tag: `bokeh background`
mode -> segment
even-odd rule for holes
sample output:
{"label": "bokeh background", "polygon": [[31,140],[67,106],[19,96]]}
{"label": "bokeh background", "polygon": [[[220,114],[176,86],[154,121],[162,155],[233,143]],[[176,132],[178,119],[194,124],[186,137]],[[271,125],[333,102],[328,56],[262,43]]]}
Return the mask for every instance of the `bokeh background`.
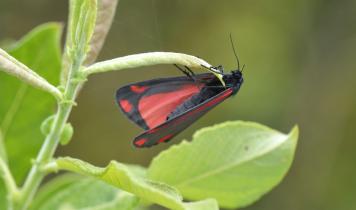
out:
{"label": "bokeh background", "polygon": [[[58,155],[69,155],[103,166],[113,159],[123,162],[148,165],[151,159],[161,151],[185,138],[189,139],[197,129],[229,120],[239,120],[256,121],[288,133],[293,125],[298,124],[301,132],[295,160],[291,169],[282,183],[246,210],[273,210],[277,209],[300,210],[356,210],[356,26],[356,0],[268,0],[194,0],[120,0],[114,22],[99,60],[112,58],[130,54],[152,51],[170,51],[187,53],[201,57],[214,65],[223,64],[226,69],[236,69],[236,63],[228,37],[230,32],[237,44],[237,49],[241,62],[245,64],[245,82],[239,94],[220,105],[177,137],[172,143],[147,150],[136,150],[131,145],[132,138],[142,130],[128,121],[118,109],[114,100],[114,94],[117,88],[127,83],[154,78],[181,74],[172,66],[158,66],[94,75],[82,90],[78,99],[78,105],[74,110],[70,119],[75,128],[74,138],[70,144],[57,150]],[[50,21],[66,22],[68,2],[55,0],[0,0],[0,40],[17,39],[39,24]]]}

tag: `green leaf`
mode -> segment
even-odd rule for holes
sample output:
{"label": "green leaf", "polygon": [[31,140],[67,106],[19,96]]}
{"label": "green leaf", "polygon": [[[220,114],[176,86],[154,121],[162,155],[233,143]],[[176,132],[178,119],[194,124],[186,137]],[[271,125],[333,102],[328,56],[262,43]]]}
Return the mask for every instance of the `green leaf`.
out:
{"label": "green leaf", "polygon": [[71,42],[74,46],[78,46],[82,44],[88,46],[92,36],[94,29],[96,20],[97,8],[97,0],[70,0],[70,5],[69,28],[69,34]]}
{"label": "green leaf", "polygon": [[[6,209],[7,202],[6,197],[5,185],[4,185],[3,181],[0,176],[0,209]],[[5,150],[1,129],[0,131],[0,158],[4,160],[4,162],[7,162],[7,155]]]}
{"label": "green leaf", "polygon": [[5,186],[2,179],[0,179],[0,209],[7,209],[7,204],[6,193]]}
{"label": "green leaf", "polygon": [[[41,123],[55,108],[55,100],[48,94],[22,83],[16,79],[0,72],[0,82],[1,86],[0,91],[0,128],[2,131],[7,151],[11,169],[18,183],[22,181],[31,164],[31,159],[34,158],[43,140],[40,130]],[[37,27],[20,40],[13,48],[9,50],[10,54],[29,67],[34,70],[52,84],[58,84],[60,68],[60,45],[61,25],[56,23],[48,23]]]}
{"label": "green leaf", "polygon": [[[96,21],[97,7],[97,0],[70,0],[69,9],[68,29],[67,33],[65,51],[62,62],[63,66],[61,74],[61,85],[65,85],[67,80],[70,69],[70,65],[71,61],[78,59],[82,59],[81,62],[85,59],[86,54],[90,48],[90,43],[94,30]],[[79,54],[80,58],[73,58]]]}
{"label": "green leaf", "polygon": [[138,205],[138,198],[128,193],[119,190],[101,181],[90,178],[84,178],[80,176],[71,174],[65,174],[53,179],[42,188],[31,206],[31,209],[36,210],[58,209],[93,210],[129,210]]}
{"label": "green leaf", "polygon": [[144,171],[135,167],[129,166],[113,161],[112,160],[107,167],[103,168],[96,167],[90,164],[80,160],[67,157],[65,158],[60,158],[56,160],[59,169],[67,170],[86,175],[91,176],[106,182],[128,192],[129,192],[147,201],[161,205],[171,209],[184,209],[191,210],[202,209],[202,205],[207,210],[212,210],[217,209],[216,201],[209,199],[192,204],[193,203],[184,203],[180,194],[173,188],[165,184],[158,182],[154,182],[146,179]]}
{"label": "green leaf", "polygon": [[98,5],[96,21],[94,30],[93,31],[93,35],[90,42],[90,49],[87,56],[85,61],[85,65],[88,65],[93,63],[96,59],[106,39],[107,33],[108,33],[112,23],[115,13],[118,1],[119,0],[98,0]]}
{"label": "green leaf", "polygon": [[70,141],[73,135],[74,130],[73,129],[72,125],[70,123],[66,123],[63,129],[62,133],[60,137],[60,143],[62,146],[67,145]]}
{"label": "green leaf", "polygon": [[245,206],[255,201],[279,183],[285,175],[291,165],[295,151],[298,135],[298,127],[294,128],[289,135],[286,135],[256,123],[236,121],[238,122],[227,122],[211,127],[202,129],[195,134],[192,142],[184,142],[163,152],[153,160],[148,170],[148,176],[150,179],[166,183],[175,187],[179,190],[186,199],[194,200],[198,200],[206,198],[215,198],[221,207],[230,208],[235,208]]}

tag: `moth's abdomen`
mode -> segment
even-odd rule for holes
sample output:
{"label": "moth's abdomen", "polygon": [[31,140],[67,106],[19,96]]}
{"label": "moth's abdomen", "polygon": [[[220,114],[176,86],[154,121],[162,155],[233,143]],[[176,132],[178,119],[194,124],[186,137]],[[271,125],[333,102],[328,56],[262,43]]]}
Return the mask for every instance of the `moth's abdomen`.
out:
{"label": "moth's abdomen", "polygon": [[194,95],[188,99],[180,105],[167,116],[167,120],[174,118],[179,115],[194,107],[203,101],[203,99],[200,93]]}
{"label": "moth's abdomen", "polygon": [[171,119],[197,106],[202,103],[206,100],[216,95],[223,90],[223,88],[219,89],[214,88],[204,87],[200,92],[192,96],[186,100],[174,110],[167,116],[167,120]]}

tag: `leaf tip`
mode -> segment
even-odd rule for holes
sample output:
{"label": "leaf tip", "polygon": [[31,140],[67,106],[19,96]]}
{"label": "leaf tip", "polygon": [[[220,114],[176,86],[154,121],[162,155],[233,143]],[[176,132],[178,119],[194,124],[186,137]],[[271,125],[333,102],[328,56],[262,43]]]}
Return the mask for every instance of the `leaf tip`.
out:
{"label": "leaf tip", "polygon": [[295,139],[295,141],[297,141],[299,137],[299,127],[300,126],[297,125],[293,126],[293,127],[290,132],[289,135],[290,137],[291,135],[292,139]]}

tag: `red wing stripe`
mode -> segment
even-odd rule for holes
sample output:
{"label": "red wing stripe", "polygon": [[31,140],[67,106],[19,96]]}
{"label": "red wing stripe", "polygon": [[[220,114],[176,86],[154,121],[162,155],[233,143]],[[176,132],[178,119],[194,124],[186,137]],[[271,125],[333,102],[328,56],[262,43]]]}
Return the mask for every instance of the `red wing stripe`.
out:
{"label": "red wing stripe", "polygon": [[131,91],[135,92],[136,93],[141,93],[145,91],[148,87],[144,86],[132,85],[130,87]]}
{"label": "red wing stripe", "polygon": [[142,147],[145,143],[147,140],[148,139],[143,138],[141,139],[140,139],[134,142],[134,144],[140,147]]}
{"label": "red wing stripe", "polygon": [[186,85],[181,88],[172,92],[160,93],[155,94],[145,97],[140,100],[138,105],[138,109],[146,123],[149,128],[153,128],[158,126],[166,121],[168,116],[175,108],[181,104],[186,100],[192,96],[200,91],[199,87],[195,85]]}
{"label": "red wing stripe", "polygon": [[167,141],[173,137],[173,136],[174,135],[171,134],[167,135],[161,138],[161,140],[160,138],[158,142],[160,143],[163,142]]}
{"label": "red wing stripe", "polygon": [[133,107],[132,104],[127,100],[123,99],[118,101],[120,102],[119,103],[123,110],[128,113],[129,112],[131,111]]}

